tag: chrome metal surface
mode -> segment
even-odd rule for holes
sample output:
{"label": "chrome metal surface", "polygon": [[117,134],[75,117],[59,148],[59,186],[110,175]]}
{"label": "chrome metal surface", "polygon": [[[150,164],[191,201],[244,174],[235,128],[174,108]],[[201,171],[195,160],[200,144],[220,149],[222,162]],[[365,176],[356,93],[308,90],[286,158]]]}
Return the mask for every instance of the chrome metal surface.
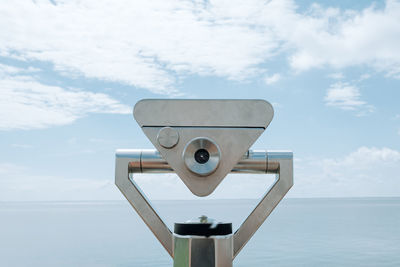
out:
{"label": "chrome metal surface", "polygon": [[215,220],[207,217],[206,215],[201,215],[203,216],[198,217],[198,222],[203,223],[215,223]]}
{"label": "chrome metal surface", "polygon": [[[212,266],[231,267],[233,260],[293,185],[293,153],[288,151],[253,151],[249,149],[270,123],[273,116],[272,106],[268,102],[261,100],[141,100],[134,107],[134,117],[157,150],[117,150],[115,180],[118,187],[174,260],[174,266]],[[229,172],[235,173],[276,174],[276,181],[267,191],[258,204],[233,235],[213,237],[191,236],[180,236],[171,232],[130,176],[135,173],[159,173],[162,172],[175,172],[196,196],[205,196],[210,195]],[[208,221],[207,217],[202,220]]]}
{"label": "chrome metal surface", "polygon": [[141,154],[140,163],[141,170],[142,174],[144,169],[148,173],[158,173],[173,172],[173,169],[169,166],[167,162],[161,158],[160,154],[157,150],[153,150],[147,149],[149,150],[143,150]]}
{"label": "chrome metal surface", "polygon": [[[233,257],[235,257],[243,247],[254,234],[288,191],[293,186],[293,156],[292,152],[286,151],[250,151],[245,154],[232,171],[233,172],[260,173],[273,173],[277,174],[276,181],[263,197],[259,203],[235,233],[233,237]],[[171,256],[173,255],[172,246],[172,233],[151,206],[150,202],[147,200],[135,183],[129,180],[129,173],[153,172],[157,173],[162,172],[171,172],[172,170],[166,162],[156,150],[117,150],[116,159],[116,184],[122,192],[166,249]]]}
{"label": "chrome metal surface", "polygon": [[136,103],[134,110],[134,117],[141,127],[157,127],[161,126],[190,127],[254,127],[267,128],[273,117],[273,109],[271,104],[264,100],[234,100],[224,99],[220,100],[202,99],[191,100],[181,99],[145,99]]}
{"label": "chrome metal surface", "polygon": [[[221,156],[220,150],[218,146],[215,142],[208,138],[203,137],[199,137],[190,141],[184,148],[182,156],[186,166],[190,171],[201,176],[205,176],[210,174],[215,171],[219,164]],[[208,158],[204,159],[204,162],[199,162],[196,158],[196,154],[200,151],[204,151],[208,154]]]}
{"label": "chrome metal surface", "polygon": [[157,136],[157,140],[160,145],[165,148],[171,148],[175,146],[178,143],[179,139],[179,133],[174,129],[170,127],[164,127],[162,128],[161,128]]}
{"label": "chrome metal surface", "polygon": [[[146,135],[163,157],[182,180],[192,193],[198,196],[206,196],[212,193],[215,189],[266,128],[272,119],[273,111],[272,105],[263,100],[175,100],[150,99],[139,101],[134,107],[134,117]],[[219,148],[220,154],[224,156],[216,169],[209,168],[213,162],[203,165],[199,165],[194,162],[188,166],[188,162],[182,159],[183,152],[191,140],[202,137],[212,140]],[[163,141],[160,142],[160,134],[165,126],[174,129],[179,137],[179,141],[172,147],[163,145]]]}
{"label": "chrome metal surface", "polygon": [[136,169],[140,164],[140,159],[141,151],[136,150],[131,154],[124,150],[118,150],[116,154],[115,182],[118,188],[154,234],[170,255],[173,257],[173,240],[172,233],[151,205],[149,201],[141,191],[134,181],[129,179],[129,168]]}
{"label": "chrome metal surface", "polygon": [[174,234],[174,267],[232,267],[233,251],[233,235],[203,237],[201,236],[185,236]]}
{"label": "chrome metal surface", "polygon": [[[235,257],[263,223],[286,194],[293,185],[293,156],[292,152],[268,151],[267,156],[268,167],[267,172],[273,172],[277,171],[277,176],[275,182],[262,198],[258,205],[254,209],[251,213],[234,234],[234,246],[233,257]],[[272,166],[270,171],[269,166]]]}
{"label": "chrome metal surface", "polygon": [[240,160],[234,167],[231,172],[236,173],[266,173],[267,169],[267,155],[265,150],[249,150]]}
{"label": "chrome metal surface", "polygon": [[[174,127],[179,133],[180,139],[177,145],[170,149],[166,149],[159,145],[156,139],[160,127],[144,127],[143,130],[146,135],[170,166],[181,179],[192,193],[198,196],[206,196],[212,193],[219,184],[232,169],[253,143],[262,133],[265,129],[261,128],[216,128]],[[188,169],[182,157],[186,144],[190,143],[193,139],[199,137],[207,138],[214,141],[218,146],[222,156],[218,168],[213,172],[206,176],[199,176]]]}
{"label": "chrome metal surface", "polygon": [[[139,160],[137,161],[129,163],[129,173],[173,173],[174,171],[170,166],[167,161],[165,161],[157,150],[139,150],[133,149],[131,150],[126,149],[122,150],[117,150],[117,154],[124,153],[128,156],[133,158],[138,156]],[[249,150],[239,161],[230,172],[235,173],[247,173],[254,174],[277,173],[279,164],[272,162],[268,165],[271,167],[267,169],[267,150]]]}

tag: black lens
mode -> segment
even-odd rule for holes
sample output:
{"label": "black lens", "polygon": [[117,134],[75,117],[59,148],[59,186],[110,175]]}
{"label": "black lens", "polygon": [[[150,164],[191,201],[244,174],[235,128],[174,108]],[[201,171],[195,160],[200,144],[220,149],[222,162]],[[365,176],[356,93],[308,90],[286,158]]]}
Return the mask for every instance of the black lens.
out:
{"label": "black lens", "polygon": [[210,156],[208,151],[204,149],[200,149],[195,152],[194,157],[197,163],[198,162],[200,164],[206,164],[204,163],[208,162]]}

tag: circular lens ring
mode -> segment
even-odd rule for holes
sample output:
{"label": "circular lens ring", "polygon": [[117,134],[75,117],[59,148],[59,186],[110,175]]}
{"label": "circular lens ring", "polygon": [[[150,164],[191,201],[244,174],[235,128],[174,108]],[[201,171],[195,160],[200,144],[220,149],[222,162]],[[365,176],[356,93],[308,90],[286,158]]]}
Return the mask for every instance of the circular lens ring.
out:
{"label": "circular lens ring", "polygon": [[215,171],[218,166],[220,161],[221,153],[219,148],[217,144],[212,140],[208,138],[204,137],[195,138],[188,142],[183,151],[182,157],[187,168],[192,172],[196,174],[201,176],[205,176],[209,175]]}

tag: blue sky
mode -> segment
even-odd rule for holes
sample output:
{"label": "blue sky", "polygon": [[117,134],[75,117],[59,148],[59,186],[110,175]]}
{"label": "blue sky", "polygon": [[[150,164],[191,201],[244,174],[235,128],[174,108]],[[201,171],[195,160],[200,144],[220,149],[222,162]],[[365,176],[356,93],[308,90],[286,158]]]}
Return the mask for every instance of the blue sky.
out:
{"label": "blue sky", "polygon": [[[275,110],[274,120],[252,148],[259,149],[292,149],[295,156],[295,184],[289,197],[335,197],[400,196],[400,1],[338,1],[333,4],[329,1],[150,1],[27,1],[0,2],[0,200],[98,200],[123,198],[114,185],[114,151],[118,148],[153,148],[131,116],[132,107],[139,100],[145,98],[262,98],[272,103]],[[219,198],[241,197],[246,198],[260,195],[272,180],[257,176],[228,176],[212,197]],[[189,192],[175,175],[141,175],[136,179],[152,198],[191,198]]]}

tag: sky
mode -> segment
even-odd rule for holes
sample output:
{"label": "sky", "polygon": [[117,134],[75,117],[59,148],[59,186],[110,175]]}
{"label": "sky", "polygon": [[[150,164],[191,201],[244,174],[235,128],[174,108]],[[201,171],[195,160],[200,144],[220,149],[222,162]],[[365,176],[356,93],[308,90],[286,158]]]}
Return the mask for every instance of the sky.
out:
{"label": "sky", "polygon": [[[274,105],[275,115],[269,127],[254,145],[253,149],[273,149],[294,150],[294,185],[287,197],[400,197],[400,1],[303,1],[282,0],[260,1],[127,1],[95,0],[41,1],[0,1],[0,201],[41,201],[118,200],[123,198],[114,184],[115,150],[119,148],[153,148],[133,118],[132,109],[136,102],[145,98],[168,98],[265,99]],[[257,175],[229,175],[209,198],[252,198],[263,195],[274,178]],[[137,175],[136,180],[149,197],[156,199],[194,198],[175,174]]]}

